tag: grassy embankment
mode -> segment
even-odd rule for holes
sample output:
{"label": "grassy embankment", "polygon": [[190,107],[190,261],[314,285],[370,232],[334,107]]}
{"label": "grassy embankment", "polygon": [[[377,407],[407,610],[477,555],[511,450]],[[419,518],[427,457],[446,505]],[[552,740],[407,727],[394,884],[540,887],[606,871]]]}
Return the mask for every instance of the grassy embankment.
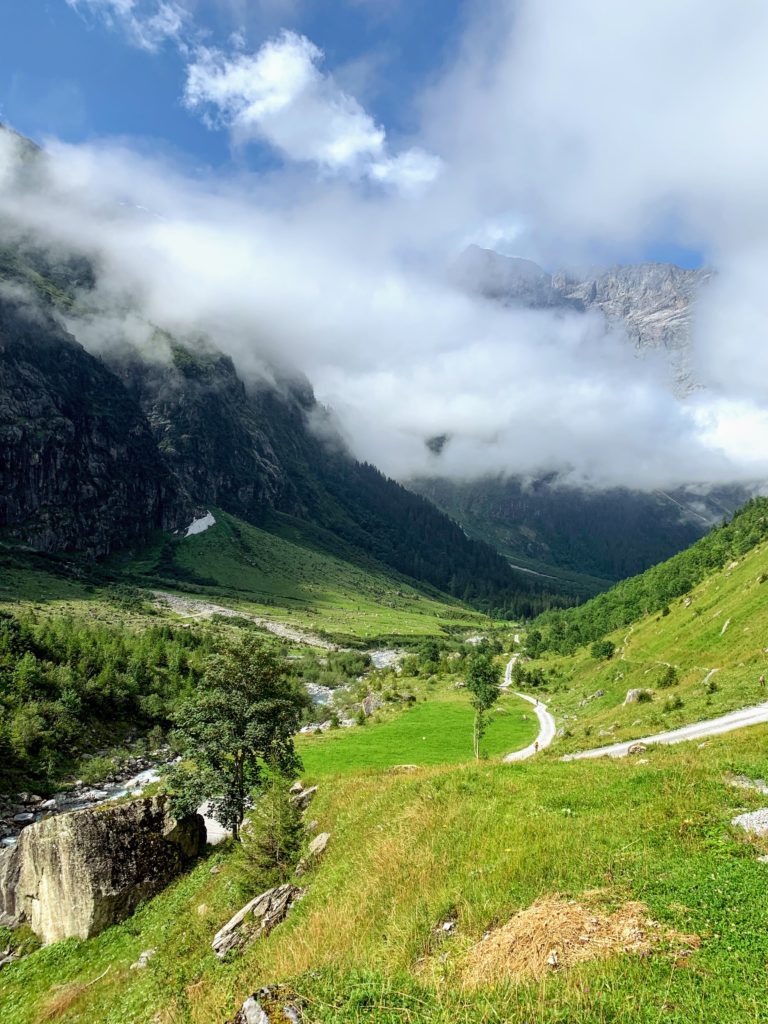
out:
{"label": "grassy embankment", "polygon": [[[548,694],[551,709],[567,731],[557,747],[559,752],[594,747],[670,729],[768,700],[768,691],[759,685],[759,676],[768,671],[768,544],[764,541],[735,561],[715,572],[686,595],[670,603],[667,610],[648,615],[607,635],[616,646],[615,654],[608,662],[594,659],[588,645],[569,657],[548,654],[531,663],[541,668],[549,679]],[[648,689],[652,698],[644,703],[622,704],[629,689]],[[663,686],[669,665],[674,667],[676,682]],[[599,697],[592,696],[601,689],[605,693]]]}
{"label": "grassy embankment", "polygon": [[[44,1020],[86,1024],[223,1024],[249,993],[267,983],[287,982],[303,997],[308,1022],[521,1022],[637,1024],[762,1021],[768,1017],[768,906],[764,898],[768,867],[756,858],[768,851],[766,840],[750,840],[728,823],[735,813],[765,803],[765,797],[728,785],[729,772],[743,772],[753,778],[768,775],[767,728],[761,727],[698,744],[652,750],[641,760],[562,763],[550,755],[518,766],[487,763],[325,776],[310,815],[333,835],[325,861],[308,877],[309,891],[287,922],[228,962],[218,964],[209,947],[214,932],[240,904],[226,851],[213,855],[223,869],[212,875],[210,858],[123,924],[88,942],[69,941],[38,951],[0,974],[0,999],[6,1024],[37,1024]],[[510,977],[498,969],[480,988],[466,983],[466,953],[485,933],[541,898],[555,893],[614,909],[639,899],[662,928],[698,936],[701,948],[664,940],[645,956],[621,953],[566,969],[548,968],[541,977]],[[140,952],[154,946],[158,951],[145,971],[129,970]],[[446,936],[439,926],[448,918],[456,921],[455,933]],[[556,925],[544,941],[557,944]]]}

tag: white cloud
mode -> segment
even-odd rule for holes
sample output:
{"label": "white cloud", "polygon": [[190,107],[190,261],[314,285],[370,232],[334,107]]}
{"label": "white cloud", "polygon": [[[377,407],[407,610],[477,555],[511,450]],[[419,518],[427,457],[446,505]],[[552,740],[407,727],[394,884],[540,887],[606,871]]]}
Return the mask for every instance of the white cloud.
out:
{"label": "white cloud", "polygon": [[[302,36],[283,34],[254,54],[201,52],[190,67],[187,100],[244,139],[265,139],[289,161],[281,171],[232,181],[194,179],[121,150],[55,147],[47,188],[20,196],[17,185],[0,190],[0,212],[49,239],[91,246],[101,254],[100,298],[111,317],[99,316],[84,339],[93,347],[108,334],[141,335],[137,322],[121,314],[130,299],[145,318],[180,332],[207,332],[249,372],[281,359],[306,371],[322,400],[336,408],[358,454],[401,476],[434,468],[456,476],[491,471],[523,473],[560,469],[580,481],[657,486],[768,477],[768,305],[765,284],[768,274],[768,143],[757,116],[768,104],[768,5],[744,0],[737,15],[727,0],[650,0],[639,6],[600,0],[519,1],[480,0],[463,51],[422,103],[423,125],[411,148],[399,153],[373,117],[323,69],[321,52]],[[704,247],[718,269],[697,312],[693,362],[708,389],[680,403],[668,391],[665,366],[637,356],[622,336],[591,317],[505,310],[451,290],[434,271],[455,247],[472,238],[500,244],[513,235],[515,254],[532,256],[550,267],[641,246],[659,235]],[[402,196],[403,182],[429,179],[431,153],[442,154],[441,172],[417,198]],[[423,440],[444,433],[452,438],[437,461]],[[358,177],[398,185],[390,189],[349,187]]]}
{"label": "white cloud", "polygon": [[133,44],[150,52],[156,52],[166,40],[181,44],[188,16],[186,10],[173,0],[66,0],[67,4],[75,10],[88,12],[103,19],[108,26],[124,31]]}
{"label": "white cloud", "polygon": [[324,171],[369,177],[375,181],[411,192],[431,183],[440,172],[440,159],[415,148],[393,156],[389,153],[385,131],[354,97],[342,90],[331,75],[322,70],[323,52],[306,37],[286,30],[252,54],[228,53],[203,47],[188,68],[184,101],[190,110],[214,111],[214,122],[231,129],[236,140],[242,143],[255,139],[264,140],[290,160],[314,163]]}
{"label": "white cloud", "polygon": [[[300,199],[278,179],[248,178],[238,183],[186,179],[173,170],[119,150],[54,147],[48,178],[40,188],[26,177],[0,194],[0,214],[58,246],[76,244],[98,252],[99,291],[89,323],[71,321],[71,328],[91,349],[130,341],[145,350],[153,339],[134,312],[181,335],[207,333],[247,374],[264,373],[265,364],[298,367],[310,377],[320,399],[335,408],[357,454],[401,477],[434,469],[455,476],[502,470],[527,474],[557,469],[573,480],[594,485],[624,483],[649,487],[748,478],[768,471],[768,452],[742,459],[736,433],[723,425],[755,417],[750,405],[704,396],[682,405],[666,389],[666,367],[652,358],[643,360],[597,318],[504,309],[456,292],[426,269],[422,236],[422,259],[414,260],[407,230],[413,225],[412,204],[393,194],[372,200],[353,188],[306,187]],[[425,448],[425,438],[445,433],[452,437],[438,464]]]}

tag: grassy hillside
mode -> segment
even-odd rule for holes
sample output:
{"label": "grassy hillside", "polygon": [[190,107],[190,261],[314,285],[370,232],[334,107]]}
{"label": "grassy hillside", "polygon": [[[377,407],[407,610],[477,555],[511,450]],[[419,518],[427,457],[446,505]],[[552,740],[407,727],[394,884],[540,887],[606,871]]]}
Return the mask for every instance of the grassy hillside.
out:
{"label": "grassy hillside", "polygon": [[[583,749],[665,730],[767,700],[768,692],[759,683],[759,676],[768,673],[768,542],[764,541],[738,559],[734,559],[659,612],[644,617],[607,635],[616,648],[612,659],[595,659],[587,646],[570,656],[546,654],[525,668],[540,667],[545,677],[552,712],[562,720],[565,735],[558,749],[568,750]],[[648,690],[648,699],[641,703],[623,704],[628,691],[635,688]]]}
{"label": "grassy hillside", "polygon": [[647,614],[664,610],[670,602],[687,593],[691,588],[733,560],[747,553],[768,536],[768,499],[758,498],[752,500],[735,513],[730,522],[713,530],[692,546],[641,574],[618,584],[609,591],[574,609],[546,612],[535,621],[535,628],[541,634],[539,647],[560,653],[571,653],[580,646],[594,641],[619,628],[630,624]]}
{"label": "grassy hillside", "polygon": [[258,528],[215,509],[216,525],[201,534],[181,539],[161,537],[139,557],[115,559],[109,564],[125,577],[147,586],[159,585],[225,603],[323,634],[343,643],[439,634],[454,629],[472,629],[488,622],[483,615],[427,586],[419,587],[371,559],[352,561],[354,555],[339,544],[339,554],[330,553],[296,521],[282,516],[279,533]]}
{"label": "grassy hillside", "polygon": [[139,588],[148,598],[152,589],[167,589],[197,599],[251,611],[268,619],[295,624],[352,644],[385,639],[389,641],[488,628],[488,618],[428,586],[419,586],[372,560],[354,556],[339,543],[337,555],[322,549],[319,541],[295,521],[283,516],[278,532],[261,529],[216,510],[217,524],[204,533],[187,538],[157,534],[151,544],[137,553],[122,553],[98,564],[80,561],[74,557],[46,557],[12,545],[0,546],[0,608],[45,606],[49,612],[63,611],[105,614],[105,600],[116,587]]}
{"label": "grassy hillside", "polygon": [[[768,729],[762,727],[697,745],[650,751],[644,761],[562,763],[549,757],[518,765],[489,764],[325,776],[311,814],[332,836],[326,859],[308,878],[309,892],[286,923],[245,951],[220,964],[209,949],[214,932],[241,904],[226,851],[203,863],[126,922],[87,942],[69,941],[32,954],[0,974],[0,999],[6,1024],[38,1024],[41,1020],[124,1024],[223,1024],[251,991],[283,981],[303,998],[307,1021],[435,1024],[509,1022],[605,1024],[712,1021],[728,1024],[763,1020],[768,990],[768,907],[764,898],[768,842],[748,838],[728,824],[735,814],[765,799],[727,784],[730,772],[766,777]],[[569,967],[547,963],[548,950],[558,947],[576,905],[556,899],[579,901],[594,915],[640,915],[652,938],[640,953],[625,952],[621,944],[606,956]],[[507,959],[489,956],[481,984],[473,970],[495,943],[481,937],[542,899],[548,915],[545,932],[532,931]],[[130,970],[141,950],[158,949],[146,970]],[[527,959],[541,965],[538,973],[514,973]],[[450,934],[440,927],[447,919],[456,923]]]}

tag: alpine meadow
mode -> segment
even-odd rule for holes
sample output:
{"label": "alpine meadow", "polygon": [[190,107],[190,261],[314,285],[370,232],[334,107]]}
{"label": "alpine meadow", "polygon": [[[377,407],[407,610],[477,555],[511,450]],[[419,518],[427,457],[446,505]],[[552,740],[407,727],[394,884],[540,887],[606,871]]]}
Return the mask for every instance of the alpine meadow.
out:
{"label": "alpine meadow", "polygon": [[767,7],[758,0],[630,4],[605,0],[387,0],[27,0],[0,11],[0,1022],[12,1024],[768,1024],[768,348],[768,275]]}

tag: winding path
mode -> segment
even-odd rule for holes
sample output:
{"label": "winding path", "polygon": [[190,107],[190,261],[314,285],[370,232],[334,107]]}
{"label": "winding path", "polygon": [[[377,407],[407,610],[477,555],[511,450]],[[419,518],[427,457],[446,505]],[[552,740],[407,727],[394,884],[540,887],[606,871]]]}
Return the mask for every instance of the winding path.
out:
{"label": "winding path", "polygon": [[[607,756],[616,758],[626,756],[633,745],[673,744],[717,735],[754,725],[768,722],[768,701],[754,706],[743,708],[716,718],[697,722],[672,730],[563,756],[561,760],[566,761],[597,758]],[[523,749],[504,756],[504,762],[524,761],[552,744],[556,729],[555,721],[545,705],[529,695],[511,690],[513,668],[520,655],[513,655],[507,664],[502,689],[510,692],[534,705],[540,726],[536,741]]]}
{"label": "winding path", "polygon": [[504,680],[501,687],[503,690],[512,692],[517,696],[533,705],[539,722],[539,732],[534,742],[521,750],[509,754],[504,757],[505,762],[515,762],[528,759],[551,744],[555,736],[556,727],[554,719],[547,709],[546,705],[534,698],[523,693],[511,690],[511,676],[514,665],[520,656],[513,655],[506,666]]}
{"label": "winding path", "polygon": [[716,718],[702,721],[670,731],[563,756],[562,760],[570,760],[596,758],[604,756],[617,757],[626,756],[633,745],[640,743],[647,745],[658,744],[671,744],[725,733],[749,726],[768,722],[768,701],[755,706],[744,708]]}

